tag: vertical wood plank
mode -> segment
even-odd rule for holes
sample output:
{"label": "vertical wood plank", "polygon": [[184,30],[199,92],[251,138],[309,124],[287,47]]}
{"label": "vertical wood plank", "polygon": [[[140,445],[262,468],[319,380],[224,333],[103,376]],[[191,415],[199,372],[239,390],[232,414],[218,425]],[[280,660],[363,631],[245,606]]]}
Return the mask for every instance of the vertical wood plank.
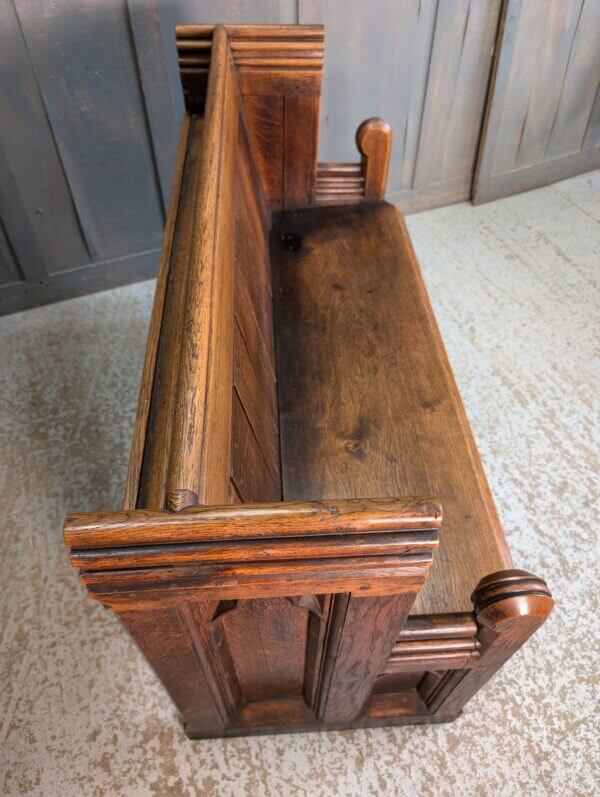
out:
{"label": "vertical wood plank", "polygon": [[44,280],[54,272],[80,267],[91,261],[62,165],[32,62],[32,54],[24,38],[13,2],[5,2],[0,5],[0,48],[3,64],[0,74],[0,103],[1,113],[0,136],[0,214],[21,269],[31,281]]}
{"label": "vertical wood plank", "polygon": [[317,162],[317,153],[320,97],[311,96],[289,96],[284,98],[283,188],[284,208],[306,207],[310,203],[314,194]]}
{"label": "vertical wood plank", "polygon": [[23,281],[24,278],[19,266],[11,244],[7,236],[0,217],[0,286],[7,285]]}
{"label": "vertical wood plank", "polygon": [[600,144],[600,3],[589,0],[584,0],[571,45],[569,56],[561,86],[560,96],[544,157],[558,157],[576,150],[578,146],[582,149],[592,149]]}
{"label": "vertical wood plank", "polygon": [[314,708],[317,717],[324,722],[349,722],[357,718],[372,691],[375,680],[383,671],[399,632],[415,599],[415,594],[409,594],[380,597],[361,597],[354,594],[339,594],[332,598],[325,643],[325,651]]}
{"label": "vertical wood plank", "polygon": [[447,184],[449,192],[458,191],[465,199],[469,196],[491,66],[491,53],[494,45],[501,0],[481,2],[470,0],[457,0],[456,2],[439,4],[430,59],[428,79],[415,170],[413,188],[427,190],[439,184]]}
{"label": "vertical wood plank", "polygon": [[228,658],[222,654],[210,630],[210,616],[215,607],[213,602],[199,602],[193,604],[164,609],[121,612],[119,617],[163,683],[169,694],[181,713],[186,726],[195,731],[220,731],[226,727],[235,708],[238,692],[234,674],[227,668]]}
{"label": "vertical wood plank", "polygon": [[280,209],[282,205],[284,168],[283,164],[284,118],[284,98],[279,95],[252,95],[244,97],[244,112],[248,127],[248,134],[256,164],[262,184],[265,188],[265,198],[269,206],[275,209]]}

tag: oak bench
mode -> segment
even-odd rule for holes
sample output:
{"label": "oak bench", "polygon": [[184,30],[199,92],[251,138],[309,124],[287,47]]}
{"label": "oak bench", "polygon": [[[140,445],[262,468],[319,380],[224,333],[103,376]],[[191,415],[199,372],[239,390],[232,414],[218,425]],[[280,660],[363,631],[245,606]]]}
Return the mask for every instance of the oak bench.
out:
{"label": "oak bench", "polygon": [[358,129],[359,164],[316,163],[324,31],[318,26],[184,26],[176,31],[186,108],[144,366],[123,510],[69,515],[64,536],[89,595],[117,613],[178,706],[190,737],[447,721],[457,716],[465,703],[547,618],[553,603],[545,581],[514,567],[404,223],[397,209],[383,201],[391,143],[391,129],[379,119],[368,120]]}

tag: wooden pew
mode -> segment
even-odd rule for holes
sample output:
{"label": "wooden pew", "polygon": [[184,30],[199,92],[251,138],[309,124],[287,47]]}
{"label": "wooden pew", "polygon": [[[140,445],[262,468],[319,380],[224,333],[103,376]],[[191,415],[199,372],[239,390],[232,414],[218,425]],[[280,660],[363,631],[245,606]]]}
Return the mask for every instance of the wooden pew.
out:
{"label": "wooden pew", "polygon": [[448,721],[542,623],[551,611],[552,599],[544,580],[514,568],[402,217],[383,200],[391,142],[391,129],[379,119],[366,120],[357,132],[359,164],[317,164],[317,140],[324,34],[319,26],[188,26],[176,29],[186,110],[146,353],[123,510],[68,515],[64,537],[89,595],[117,613],[178,706],[190,738]]}

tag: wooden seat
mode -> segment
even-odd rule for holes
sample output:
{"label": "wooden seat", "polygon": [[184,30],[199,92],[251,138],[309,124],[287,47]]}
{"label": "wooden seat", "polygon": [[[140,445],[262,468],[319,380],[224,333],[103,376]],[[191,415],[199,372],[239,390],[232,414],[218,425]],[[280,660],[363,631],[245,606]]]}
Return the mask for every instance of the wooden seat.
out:
{"label": "wooden seat", "polygon": [[513,566],[402,218],[383,200],[392,134],[383,120],[369,119],[356,132],[360,163],[316,163],[324,31],[318,26],[185,26],[176,30],[186,108],[146,353],[122,510],[69,514],[64,537],[89,596],[116,613],[172,696],[191,738],[454,720],[468,700],[546,619],[553,603],[545,581]]}
{"label": "wooden seat", "polygon": [[274,275],[283,498],[292,501],[327,497],[344,498],[377,495],[435,495],[444,509],[443,532],[430,576],[413,609],[413,614],[471,611],[471,592],[478,579],[513,565],[405,226],[399,211],[386,203],[285,212],[271,230],[271,259]]}

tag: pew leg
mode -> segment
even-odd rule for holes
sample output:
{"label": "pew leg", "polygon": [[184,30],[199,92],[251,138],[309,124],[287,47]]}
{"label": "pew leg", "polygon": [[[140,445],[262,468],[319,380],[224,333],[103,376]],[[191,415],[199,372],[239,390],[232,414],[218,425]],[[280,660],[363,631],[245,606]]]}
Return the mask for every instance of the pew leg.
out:
{"label": "pew leg", "polygon": [[239,689],[225,640],[220,637],[220,625],[212,622],[217,603],[213,601],[181,602],[171,607],[150,610],[118,612],[119,617],[161,680],[181,714],[186,730],[197,734],[222,732],[231,722],[239,703]]}
{"label": "pew leg", "polygon": [[351,722],[359,716],[366,701],[371,694],[376,678],[382,672],[394,646],[400,629],[406,620],[417,594],[409,593],[401,595],[362,597],[347,593],[334,595],[326,624],[321,673],[313,700],[312,707],[317,718],[326,723]]}

